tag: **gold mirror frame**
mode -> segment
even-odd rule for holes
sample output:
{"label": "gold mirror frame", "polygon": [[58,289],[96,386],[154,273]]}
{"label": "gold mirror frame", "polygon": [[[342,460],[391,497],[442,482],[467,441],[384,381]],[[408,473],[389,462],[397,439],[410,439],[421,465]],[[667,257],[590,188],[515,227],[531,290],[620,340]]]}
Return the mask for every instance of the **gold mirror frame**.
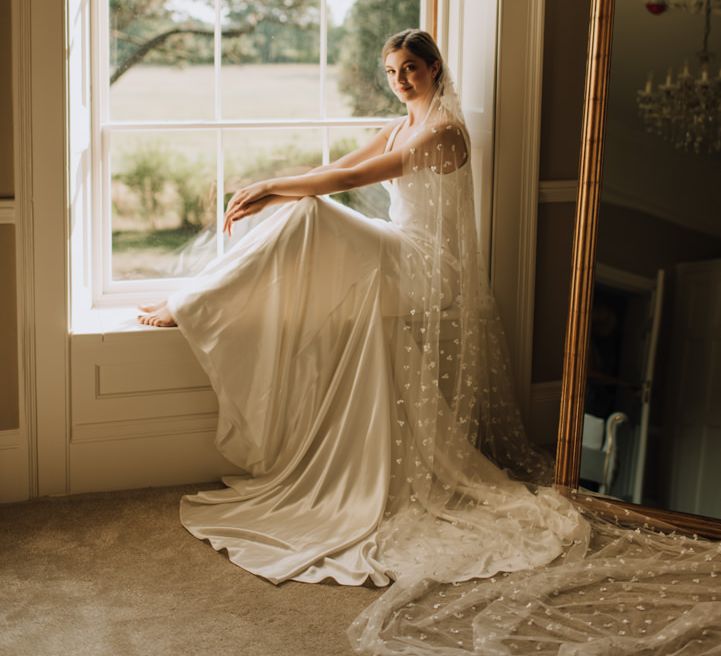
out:
{"label": "gold mirror frame", "polygon": [[615,0],[591,0],[591,5],[579,168],[579,176],[574,229],[569,309],[565,339],[563,372],[555,476],[556,487],[562,492],[572,494],[576,500],[594,507],[597,511],[617,517],[620,511],[629,518],[627,523],[650,522],[665,530],[675,529],[721,540],[721,520],[578,493],[591,310],[592,306],[595,262],[608,85]]}

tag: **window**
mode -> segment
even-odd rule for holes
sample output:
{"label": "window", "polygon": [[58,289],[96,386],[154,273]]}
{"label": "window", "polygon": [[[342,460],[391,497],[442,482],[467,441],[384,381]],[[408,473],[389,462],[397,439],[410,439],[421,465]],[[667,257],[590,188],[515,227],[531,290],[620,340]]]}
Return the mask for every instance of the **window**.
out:
{"label": "window", "polygon": [[[252,218],[236,224],[232,241],[222,234],[222,218],[228,199],[239,185],[265,177],[303,172],[357,147],[402,108],[389,91],[378,53],[387,36],[406,27],[423,24],[428,0],[100,0],[93,20],[92,157],[93,220],[88,227],[92,264],[92,297],[95,302],[130,298],[176,287],[229,247],[260,219]],[[387,196],[379,185],[337,195],[336,199],[374,217],[387,213]]]}

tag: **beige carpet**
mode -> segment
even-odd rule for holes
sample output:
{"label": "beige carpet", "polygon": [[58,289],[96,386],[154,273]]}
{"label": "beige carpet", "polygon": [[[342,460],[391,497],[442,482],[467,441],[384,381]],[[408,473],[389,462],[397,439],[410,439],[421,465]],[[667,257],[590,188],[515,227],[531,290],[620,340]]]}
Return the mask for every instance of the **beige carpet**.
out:
{"label": "beige carpet", "polygon": [[36,500],[26,503],[0,506],[0,653],[4,656],[106,656],[213,654],[253,656],[319,656],[352,654],[344,631],[356,615],[383,592],[370,587],[349,588],[332,584],[315,585],[290,582],[277,587],[231,564],[225,556],[190,535],[178,522],[178,501],[182,494],[216,486],[209,484]]}

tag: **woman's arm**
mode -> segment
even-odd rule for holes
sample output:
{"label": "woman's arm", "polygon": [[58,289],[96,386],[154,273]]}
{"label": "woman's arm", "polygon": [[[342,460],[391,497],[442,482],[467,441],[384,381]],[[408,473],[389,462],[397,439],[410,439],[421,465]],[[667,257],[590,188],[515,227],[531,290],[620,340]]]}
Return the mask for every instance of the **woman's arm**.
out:
{"label": "woman's arm", "polygon": [[232,225],[234,221],[250,216],[259,212],[269,206],[287,203],[295,200],[299,200],[302,196],[295,197],[275,195],[269,195],[246,205],[243,208],[233,207],[234,200],[229,201],[228,208],[225,214],[223,233],[227,233],[229,237],[232,236]]}
{"label": "woman's arm", "polygon": [[354,166],[370,158],[381,154],[384,152],[387,141],[393,129],[398,122],[404,120],[404,116],[396,121],[390,122],[380,130],[364,145],[346,154],[329,164],[316,167],[306,173],[317,173],[340,168],[346,168]]}
{"label": "woman's arm", "polygon": [[319,195],[334,193],[364,186],[401,176],[403,159],[400,150],[370,157],[354,165],[339,166],[332,169],[315,173],[311,172],[300,176],[290,176],[272,179],[259,183],[260,189],[255,191],[262,197],[266,195],[296,196]]}
{"label": "woman's arm", "polygon": [[226,214],[226,222],[231,222],[247,214],[248,208],[268,197],[278,196],[294,198],[311,195],[322,195],[360,187],[403,176],[404,168],[412,163],[414,169],[429,168],[438,173],[449,172],[464,164],[468,156],[467,148],[462,131],[458,126],[444,123],[428,126],[412,142],[408,142],[401,148],[368,158],[352,166],[342,166],[296,176],[280,177],[252,184],[238,191]]}
{"label": "woman's arm", "polygon": [[[343,156],[330,164],[316,167],[304,174],[306,176],[355,166],[362,162],[379,155],[385,151],[386,144],[390,134],[396,125],[398,121],[390,123],[377,132],[371,140],[363,146]],[[239,200],[244,189],[240,189],[229,201],[226,209],[224,231],[230,236],[233,222],[256,213],[267,206],[296,200],[308,194],[286,195],[269,194],[247,202],[241,206]]]}
{"label": "woman's arm", "polygon": [[374,156],[353,166],[330,169],[318,172],[312,172],[301,175],[276,178],[252,184],[237,192],[233,205],[229,209],[227,215],[231,221],[241,218],[241,214],[245,208],[255,202],[268,196],[282,196],[292,197],[327,194],[360,187],[401,176],[403,172],[404,151],[400,150]]}

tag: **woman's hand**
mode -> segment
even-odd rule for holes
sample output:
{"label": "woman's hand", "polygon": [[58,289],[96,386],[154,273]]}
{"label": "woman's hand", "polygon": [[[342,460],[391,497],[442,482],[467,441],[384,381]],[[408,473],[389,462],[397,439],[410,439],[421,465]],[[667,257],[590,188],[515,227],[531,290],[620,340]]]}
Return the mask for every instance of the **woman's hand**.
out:
{"label": "woman's hand", "polygon": [[235,192],[228,202],[226,209],[224,231],[230,235],[230,226],[233,221],[246,217],[263,209],[266,204],[260,204],[254,205],[255,209],[248,210],[252,204],[257,203],[260,199],[269,195],[267,182],[256,182],[243,187]]}
{"label": "woman's hand", "polygon": [[279,198],[272,196],[266,196],[260,199],[241,204],[236,197],[240,192],[236,192],[229,202],[226,211],[223,232],[228,234],[229,237],[232,236],[232,226],[233,222],[250,216],[260,211],[273,202],[273,200]]}
{"label": "woman's hand", "polygon": [[234,195],[229,202],[225,215],[225,220],[223,230],[230,238],[232,235],[232,225],[234,221],[242,219],[252,215],[271,205],[290,202],[297,199],[297,197],[292,197],[276,195],[271,195],[265,196],[244,206],[240,206],[237,204],[233,204]]}
{"label": "woman's hand", "polygon": [[238,190],[231,198],[228,204],[226,213],[238,208],[242,208],[271,194],[268,181],[261,181],[246,186]]}

